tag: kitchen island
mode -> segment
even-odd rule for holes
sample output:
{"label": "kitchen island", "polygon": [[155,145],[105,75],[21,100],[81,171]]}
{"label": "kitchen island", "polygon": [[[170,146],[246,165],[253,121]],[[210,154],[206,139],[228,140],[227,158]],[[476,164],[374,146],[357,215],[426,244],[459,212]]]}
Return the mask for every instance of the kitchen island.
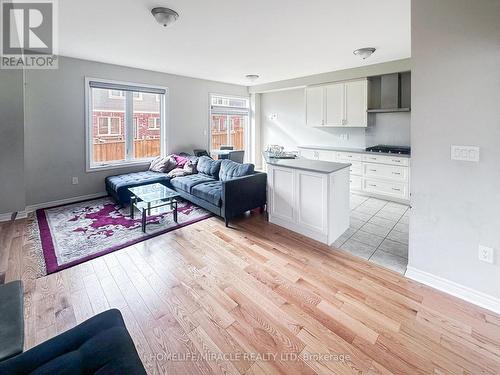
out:
{"label": "kitchen island", "polygon": [[348,229],[350,213],[349,164],[299,158],[295,159],[276,159],[264,155],[268,174],[268,187],[269,221],[273,223],[291,230],[326,244],[330,245]]}

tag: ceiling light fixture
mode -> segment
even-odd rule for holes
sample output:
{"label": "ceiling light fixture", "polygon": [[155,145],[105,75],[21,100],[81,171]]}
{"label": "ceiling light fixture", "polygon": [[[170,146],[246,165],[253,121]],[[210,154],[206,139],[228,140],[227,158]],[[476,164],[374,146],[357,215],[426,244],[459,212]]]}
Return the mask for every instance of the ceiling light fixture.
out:
{"label": "ceiling light fixture", "polygon": [[171,9],[163,7],[156,7],[151,10],[152,14],[155,18],[157,22],[165,27],[169,26],[173,23],[179,18],[179,14],[175,11]]}
{"label": "ceiling light fixture", "polygon": [[248,74],[244,76],[250,81],[253,82],[257,80],[260,76],[256,74]]}
{"label": "ceiling light fixture", "polygon": [[371,47],[367,47],[365,48],[361,48],[354,51],[353,50],[353,54],[358,56],[362,58],[362,59],[366,59],[372,55],[376,50],[375,48]]}

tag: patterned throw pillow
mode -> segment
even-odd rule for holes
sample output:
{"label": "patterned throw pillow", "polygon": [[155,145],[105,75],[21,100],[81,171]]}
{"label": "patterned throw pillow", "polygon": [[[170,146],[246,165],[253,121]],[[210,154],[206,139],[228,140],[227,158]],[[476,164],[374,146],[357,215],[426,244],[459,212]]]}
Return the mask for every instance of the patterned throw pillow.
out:
{"label": "patterned throw pillow", "polygon": [[172,156],[162,157],[161,156],[156,158],[151,162],[149,169],[151,171],[159,172],[163,173],[167,173],[174,169],[177,165],[176,161]]}

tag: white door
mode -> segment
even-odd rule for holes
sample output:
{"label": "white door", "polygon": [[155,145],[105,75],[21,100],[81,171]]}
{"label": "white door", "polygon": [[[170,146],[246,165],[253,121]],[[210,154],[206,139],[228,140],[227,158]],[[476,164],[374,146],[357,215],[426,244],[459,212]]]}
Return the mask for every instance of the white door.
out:
{"label": "white door", "polygon": [[345,125],[353,127],[367,127],[367,80],[359,80],[345,83],[346,91],[346,103],[345,107],[346,111],[345,119],[346,121]]}
{"label": "white door", "polygon": [[344,84],[342,83],[326,86],[326,93],[325,97],[326,107],[326,120],[325,125],[330,126],[342,126],[344,118]]}
{"label": "white door", "polygon": [[323,104],[324,100],[324,87],[312,87],[306,89],[306,122],[308,126],[320,126],[324,125],[324,108]]}
{"label": "white door", "polygon": [[290,222],[294,222],[295,217],[294,213],[295,201],[295,193],[294,189],[295,183],[294,169],[278,168],[273,166],[270,167],[271,173],[271,184],[270,188],[271,202],[271,215],[283,220]]}
{"label": "white door", "polygon": [[327,217],[326,213],[327,209],[327,192],[328,186],[327,175],[298,170],[296,171],[297,187],[297,196],[298,200],[297,205],[297,221],[300,226],[312,231],[319,232],[323,234],[327,234]]}

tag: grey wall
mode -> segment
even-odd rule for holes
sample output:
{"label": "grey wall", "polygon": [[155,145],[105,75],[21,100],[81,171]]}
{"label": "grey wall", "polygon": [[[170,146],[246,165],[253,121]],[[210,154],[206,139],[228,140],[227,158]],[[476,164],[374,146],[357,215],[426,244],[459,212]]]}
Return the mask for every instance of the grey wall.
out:
{"label": "grey wall", "polygon": [[23,72],[20,70],[0,70],[0,213],[5,213],[23,210],[25,205],[24,182],[24,122],[23,99]]}
{"label": "grey wall", "polygon": [[[298,145],[328,145],[346,147],[364,147],[365,141],[365,132],[364,128],[355,129],[335,128],[312,128],[306,126],[305,113],[305,92],[304,88],[267,93],[261,94],[261,144],[264,148],[270,144],[279,144],[290,150],[296,150]],[[341,140],[341,134],[349,134],[349,140]],[[277,119],[270,119],[271,114],[277,114]]]}
{"label": "grey wall", "polygon": [[[57,70],[34,70],[26,72],[26,129],[25,134],[26,164],[26,204],[30,205],[95,193],[104,192],[104,176],[117,174],[144,168],[128,168],[86,173],[85,168],[84,81],[85,76],[130,82],[165,86],[169,88],[168,134],[167,145],[169,151],[190,151],[194,148],[206,148],[208,144],[208,110],[209,93],[216,93],[238,95],[249,95],[246,87],[221,83],[82,60],[62,57]],[[71,185],[72,176],[79,177],[80,185]]]}
{"label": "grey wall", "polygon": [[[472,289],[500,299],[500,167],[500,2],[496,0],[413,0],[412,5],[412,170],[411,188],[413,208],[411,212],[409,266],[452,281]],[[450,161],[450,148],[452,144],[481,146],[480,163]],[[496,248],[495,264],[482,263],[478,259],[478,243]]]}

